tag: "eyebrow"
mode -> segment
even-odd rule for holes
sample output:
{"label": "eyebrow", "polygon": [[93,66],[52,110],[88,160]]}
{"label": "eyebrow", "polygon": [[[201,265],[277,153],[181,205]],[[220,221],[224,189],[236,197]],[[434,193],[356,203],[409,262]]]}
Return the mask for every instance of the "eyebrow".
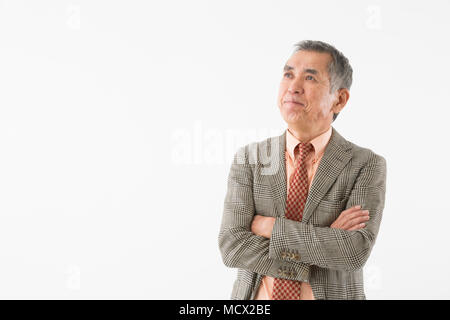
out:
{"label": "eyebrow", "polygon": [[[303,70],[305,72],[303,73],[308,73],[316,75],[318,74],[318,71],[315,69],[307,68]],[[283,71],[287,71],[294,70],[294,67],[291,66],[286,64],[283,69]]]}
{"label": "eyebrow", "polygon": [[295,69],[293,67],[286,64],[283,69],[283,71],[289,71]]}

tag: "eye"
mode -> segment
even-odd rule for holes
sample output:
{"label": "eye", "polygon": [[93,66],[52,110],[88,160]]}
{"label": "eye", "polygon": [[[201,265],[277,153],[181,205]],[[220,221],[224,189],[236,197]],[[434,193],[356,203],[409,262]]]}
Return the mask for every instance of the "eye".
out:
{"label": "eye", "polygon": [[289,77],[292,75],[289,73],[284,73],[284,77]]}
{"label": "eye", "polygon": [[313,76],[309,75],[307,75],[306,78],[306,80],[315,80]]}

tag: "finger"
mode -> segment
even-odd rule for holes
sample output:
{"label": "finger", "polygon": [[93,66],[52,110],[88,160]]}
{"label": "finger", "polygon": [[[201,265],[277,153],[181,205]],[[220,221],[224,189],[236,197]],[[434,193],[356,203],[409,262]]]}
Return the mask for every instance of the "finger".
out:
{"label": "finger", "polygon": [[367,216],[369,215],[369,211],[367,210],[359,210],[352,212],[353,213],[347,215],[346,218],[349,220],[351,220],[355,218],[363,216]]}
{"label": "finger", "polygon": [[351,208],[350,208],[344,211],[340,214],[339,218],[343,219],[347,219],[350,218],[350,219],[354,217],[360,213],[361,213],[362,209],[360,209],[360,206],[356,206]]}
{"label": "finger", "polygon": [[363,217],[367,217],[369,213],[368,212],[367,210],[357,210],[341,217],[342,216],[339,217],[341,225],[345,228],[349,228],[350,227],[354,225],[351,222],[353,219]]}
{"label": "finger", "polygon": [[357,211],[361,209],[361,206],[359,205],[355,205],[357,206],[354,206],[343,211],[341,214],[342,216],[342,214],[345,215],[351,214],[352,212]]}
{"label": "finger", "polygon": [[353,219],[352,218],[349,222],[349,226],[351,227],[358,224],[367,222],[370,218],[369,215],[361,215],[363,216],[358,216]]}
{"label": "finger", "polygon": [[349,231],[361,229],[365,227],[365,223],[361,223],[359,224],[358,224],[348,229],[345,229]]}

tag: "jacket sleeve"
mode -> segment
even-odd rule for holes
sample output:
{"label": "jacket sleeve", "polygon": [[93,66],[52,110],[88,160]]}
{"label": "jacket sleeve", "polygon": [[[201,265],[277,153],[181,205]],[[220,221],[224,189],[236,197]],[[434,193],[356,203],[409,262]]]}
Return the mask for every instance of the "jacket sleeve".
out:
{"label": "jacket sleeve", "polygon": [[269,256],[274,259],[281,259],[288,260],[291,256],[286,256],[286,252],[293,252],[297,260],[310,265],[315,265],[325,268],[350,271],[354,271],[362,268],[367,260],[375,242],[380,225],[385,201],[386,177],[386,162],[383,157],[371,152],[368,160],[358,175],[347,202],[346,209],[361,203],[363,209],[369,210],[370,219],[366,222],[366,226],[362,229],[350,231],[327,227],[319,227],[305,223],[278,217],[275,222],[269,247]]}
{"label": "jacket sleeve", "polygon": [[255,234],[251,232],[251,224],[255,213],[255,209],[253,195],[253,173],[251,165],[248,161],[248,157],[244,146],[236,154],[232,163],[228,179],[228,186],[225,198],[222,220],[218,238],[218,242],[223,262],[227,267],[234,268],[240,268],[252,271],[257,273],[274,277],[303,281],[307,281],[309,277],[309,266],[300,262],[284,261],[269,258],[269,239]]}

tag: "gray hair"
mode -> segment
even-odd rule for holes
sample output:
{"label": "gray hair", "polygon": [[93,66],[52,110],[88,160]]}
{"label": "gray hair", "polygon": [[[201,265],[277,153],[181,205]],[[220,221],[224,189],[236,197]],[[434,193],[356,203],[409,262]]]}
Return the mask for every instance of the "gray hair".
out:
{"label": "gray hair", "polygon": [[[330,92],[333,92],[339,89],[343,88],[350,89],[352,82],[352,77],[353,71],[348,59],[344,56],[341,52],[331,45],[321,41],[308,40],[304,40],[295,44],[294,53],[302,50],[306,51],[321,52],[329,53],[331,55],[332,59],[328,66],[328,71],[330,78]],[[336,119],[339,113],[333,114],[333,121]]]}

